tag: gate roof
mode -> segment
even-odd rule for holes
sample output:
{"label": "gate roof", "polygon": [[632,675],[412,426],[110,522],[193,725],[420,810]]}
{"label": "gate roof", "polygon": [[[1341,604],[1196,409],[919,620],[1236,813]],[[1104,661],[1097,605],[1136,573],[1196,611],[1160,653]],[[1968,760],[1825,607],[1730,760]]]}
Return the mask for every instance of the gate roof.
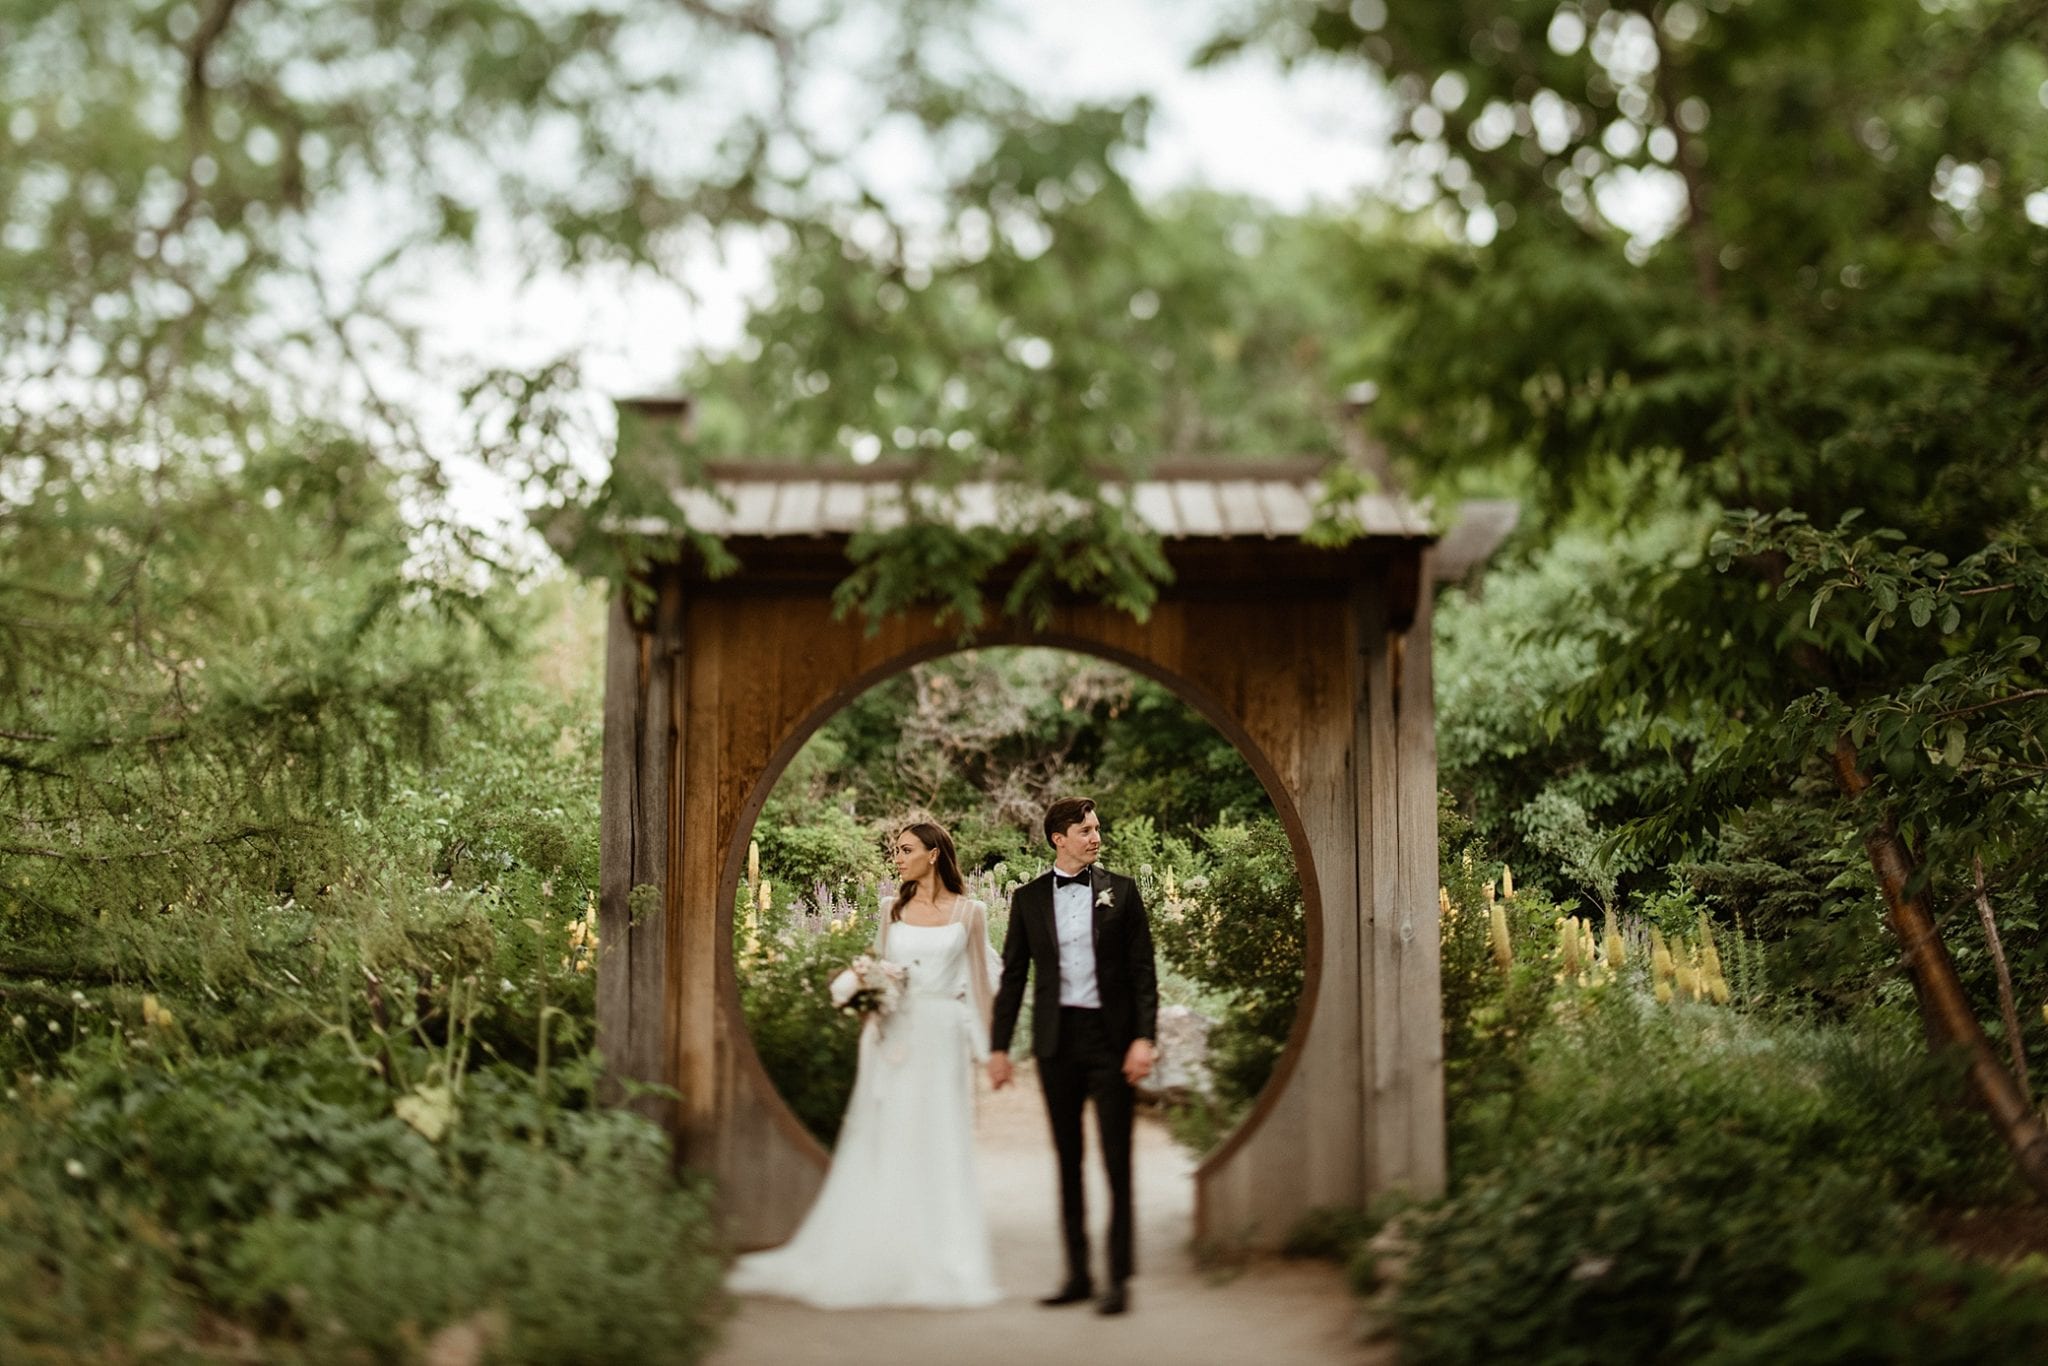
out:
{"label": "gate roof", "polygon": [[[1078,510],[1082,504],[1069,496],[975,479],[947,486],[919,481],[912,467],[822,468],[814,464],[715,463],[708,467],[709,483],[676,490],[674,498],[689,526],[717,536],[750,539],[848,536],[864,528],[885,530],[903,523],[912,514],[971,530],[1033,523],[1065,506]],[[1124,504],[1153,532],[1168,541],[1301,538],[1316,518],[1326,463],[1318,460],[1165,462],[1137,481],[1106,476],[1102,486],[1107,499]],[[1352,518],[1368,540],[1433,542],[1437,535],[1423,510],[1405,498],[1368,493],[1326,509]],[[651,518],[624,529],[658,531],[662,524]]]}

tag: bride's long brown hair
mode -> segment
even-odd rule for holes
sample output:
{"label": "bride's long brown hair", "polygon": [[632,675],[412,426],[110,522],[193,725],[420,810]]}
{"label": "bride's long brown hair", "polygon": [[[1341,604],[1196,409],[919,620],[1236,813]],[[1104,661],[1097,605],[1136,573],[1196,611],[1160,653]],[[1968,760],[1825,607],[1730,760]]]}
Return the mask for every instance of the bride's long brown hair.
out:
{"label": "bride's long brown hair", "polygon": [[[928,848],[937,851],[936,873],[940,884],[955,895],[964,895],[965,887],[952,839],[944,828],[931,821],[917,821],[902,827],[896,834],[911,833]],[[903,909],[915,896],[918,883],[913,879],[901,882],[890,912],[891,923],[899,920]]]}

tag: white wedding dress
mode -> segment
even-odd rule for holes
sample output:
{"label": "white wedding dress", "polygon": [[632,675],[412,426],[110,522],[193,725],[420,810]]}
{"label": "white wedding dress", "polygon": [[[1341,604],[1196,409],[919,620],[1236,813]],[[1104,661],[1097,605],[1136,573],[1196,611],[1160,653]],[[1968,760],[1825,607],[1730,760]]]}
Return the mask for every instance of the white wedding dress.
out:
{"label": "white wedding dress", "polygon": [[777,1248],[739,1257],[726,1282],[730,1292],[788,1297],[820,1308],[981,1306],[999,1300],[990,1235],[977,1181],[973,1146],[974,1064],[985,1060],[997,960],[988,939],[985,906],[961,899],[954,921],[933,927],[883,920],[875,953],[909,968],[907,992],[894,1013],[863,1025],[854,1086],[825,1183],[793,1238]]}

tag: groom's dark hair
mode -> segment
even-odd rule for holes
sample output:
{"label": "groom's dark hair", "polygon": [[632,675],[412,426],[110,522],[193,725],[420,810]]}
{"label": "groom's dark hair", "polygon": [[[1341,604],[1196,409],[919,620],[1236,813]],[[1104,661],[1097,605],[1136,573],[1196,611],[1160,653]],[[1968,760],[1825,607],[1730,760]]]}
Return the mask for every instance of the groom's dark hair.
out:
{"label": "groom's dark hair", "polygon": [[1084,820],[1096,808],[1092,799],[1080,798],[1064,798],[1054,802],[1048,809],[1044,821],[1044,831],[1050,845],[1055,834],[1063,833]]}

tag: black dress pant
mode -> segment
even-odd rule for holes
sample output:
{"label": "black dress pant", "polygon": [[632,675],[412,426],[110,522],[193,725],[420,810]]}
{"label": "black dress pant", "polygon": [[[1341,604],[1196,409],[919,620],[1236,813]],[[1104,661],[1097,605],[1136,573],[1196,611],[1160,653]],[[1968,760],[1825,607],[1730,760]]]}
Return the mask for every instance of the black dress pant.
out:
{"label": "black dress pant", "polygon": [[1059,1163],[1063,1230],[1070,1282],[1090,1282],[1083,1176],[1083,1111],[1086,1101],[1094,1100],[1099,1139],[1111,1193],[1107,1272],[1112,1283],[1125,1281],[1133,1271],[1133,1206],[1131,1180],[1131,1141],[1135,1093],[1122,1074],[1122,1057],[1106,1037],[1101,1010],[1062,1006],[1055,1054],[1036,1060]]}

